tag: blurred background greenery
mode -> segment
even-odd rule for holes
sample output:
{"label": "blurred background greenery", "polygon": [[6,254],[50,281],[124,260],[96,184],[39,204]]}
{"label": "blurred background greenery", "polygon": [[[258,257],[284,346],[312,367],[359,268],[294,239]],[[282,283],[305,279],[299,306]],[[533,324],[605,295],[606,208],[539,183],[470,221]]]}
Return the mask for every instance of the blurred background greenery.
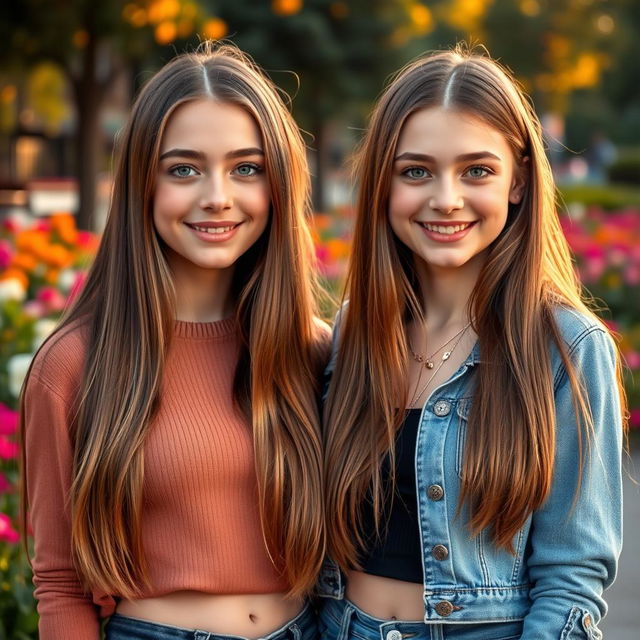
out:
{"label": "blurred background greenery", "polygon": [[631,0],[355,0],[24,0],[2,3],[0,10],[0,638],[36,638],[37,634],[29,571],[17,545],[16,445],[15,440],[17,392],[32,355],[82,281],[84,270],[94,253],[108,205],[114,136],[123,125],[135,92],[155,70],[179,52],[195,48],[202,39],[230,39],[250,54],[292,98],[293,113],[305,131],[313,174],[317,256],[327,283],[338,292],[348,256],[352,213],[348,158],[359,138],[372,103],[389,74],[423,51],[449,47],[460,40],[483,46],[513,70],[534,101],[546,131],[548,151],[560,189],[564,227],[585,286],[611,310],[603,315],[618,332],[627,364],[626,382],[636,440],[640,425],[640,393],[632,378],[640,372],[640,86],[637,62],[640,58],[640,3]]}

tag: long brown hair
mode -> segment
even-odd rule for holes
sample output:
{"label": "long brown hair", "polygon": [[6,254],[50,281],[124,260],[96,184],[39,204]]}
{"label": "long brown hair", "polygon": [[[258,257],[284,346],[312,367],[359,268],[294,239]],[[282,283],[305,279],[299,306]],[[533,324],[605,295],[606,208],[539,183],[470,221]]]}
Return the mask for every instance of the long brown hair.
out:
{"label": "long brown hair", "polygon": [[313,266],[313,247],[307,219],[310,213],[308,173],[303,139],[277,89],[249,58],[231,45],[205,45],[195,52],[174,58],[146,84],[135,102],[128,125],[120,137],[111,208],[102,241],[84,289],[56,332],[76,321],[87,324],[87,356],[72,429],[74,452],[71,496],[72,546],[77,570],[88,586],[130,598],[139,594],[147,574],[141,531],[144,442],[158,402],[165,361],[175,322],[175,298],[171,273],[153,224],[152,207],[161,138],[168,119],[181,103],[205,97],[239,106],[251,114],[261,133],[270,188],[271,213],[268,227],[255,245],[239,259],[235,272],[236,315],[241,348],[234,384],[234,397],[252,426],[262,528],[267,548],[276,566],[283,567],[292,595],[307,593],[314,583],[325,549],[322,509],[321,448],[317,402],[317,384],[326,342],[325,332],[316,318],[316,281]]}
{"label": "long brown hair", "polygon": [[410,115],[423,108],[443,106],[466,112],[504,134],[518,164],[526,157],[527,187],[519,205],[511,205],[506,227],[492,246],[469,302],[469,313],[479,340],[481,360],[474,378],[475,389],[466,438],[460,504],[467,500],[471,509],[470,529],[474,535],[489,526],[494,544],[511,551],[511,540],[531,512],[545,501],[551,486],[555,448],[555,430],[553,382],[549,354],[549,336],[558,348],[567,370],[577,411],[584,429],[580,442],[588,445],[589,410],[553,317],[554,306],[563,304],[589,314],[558,219],[552,173],[544,151],[540,124],[531,104],[507,70],[492,59],[460,49],[419,58],[400,71],[385,90],[375,108],[355,162],[355,173],[359,186],[353,246],[345,296],[348,300],[340,326],[337,364],[331,380],[325,412],[325,475],[329,554],[344,569],[357,566],[356,547],[364,544],[360,507],[367,492],[371,490],[378,528],[385,494],[380,473],[380,458],[388,451],[393,458],[395,433],[403,418],[407,399],[407,322],[423,318],[421,294],[411,252],[394,235],[387,218],[393,161],[402,126]]}

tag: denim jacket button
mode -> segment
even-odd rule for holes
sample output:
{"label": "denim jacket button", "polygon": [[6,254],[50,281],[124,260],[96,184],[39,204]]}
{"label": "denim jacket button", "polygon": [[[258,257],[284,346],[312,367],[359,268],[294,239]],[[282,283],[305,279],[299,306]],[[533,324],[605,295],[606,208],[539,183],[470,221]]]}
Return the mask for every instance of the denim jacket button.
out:
{"label": "denim jacket button", "polygon": [[403,636],[401,632],[398,630],[395,629],[388,631],[385,637],[385,640],[402,640]]}
{"label": "denim jacket button", "polygon": [[427,492],[428,497],[433,501],[438,501],[442,499],[444,495],[444,490],[441,486],[437,484],[433,484],[428,487]]}
{"label": "denim jacket button", "polygon": [[433,547],[432,551],[432,555],[436,560],[440,561],[445,560],[449,556],[449,552],[446,546],[442,545],[443,544],[438,544]]}
{"label": "denim jacket button", "polygon": [[444,400],[440,400],[435,403],[433,410],[435,414],[439,417],[443,417],[449,414],[451,410],[451,405],[448,401]]}
{"label": "denim jacket button", "polygon": [[443,617],[447,617],[453,612],[454,608],[451,602],[445,600],[439,602],[435,605],[435,609],[438,614]]}

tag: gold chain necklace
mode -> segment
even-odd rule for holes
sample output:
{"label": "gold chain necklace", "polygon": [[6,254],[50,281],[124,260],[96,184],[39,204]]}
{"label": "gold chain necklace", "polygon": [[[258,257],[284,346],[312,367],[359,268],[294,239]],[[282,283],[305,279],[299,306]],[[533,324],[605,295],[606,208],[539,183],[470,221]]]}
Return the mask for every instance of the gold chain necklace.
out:
{"label": "gold chain necklace", "polygon": [[[415,361],[423,365],[429,369],[433,369],[435,365],[434,366],[433,358],[443,349],[467,330],[471,323],[471,321],[460,330],[437,349],[429,356],[422,355],[414,351],[409,340],[409,349]],[[453,348],[443,353],[441,360],[446,361],[451,355]]]}
{"label": "gold chain necklace", "polygon": [[412,352],[414,359],[425,365],[420,370],[416,383],[410,406],[413,407],[418,398],[422,395],[429,386],[444,364],[450,357],[464,336],[471,323],[470,321],[467,325],[456,334],[448,342],[441,346],[437,352],[448,344],[454,339],[457,338],[451,349],[444,354],[438,365],[432,373],[423,387],[418,392],[418,388],[425,368],[433,369],[433,363],[430,368],[424,360],[417,360],[416,355]]}

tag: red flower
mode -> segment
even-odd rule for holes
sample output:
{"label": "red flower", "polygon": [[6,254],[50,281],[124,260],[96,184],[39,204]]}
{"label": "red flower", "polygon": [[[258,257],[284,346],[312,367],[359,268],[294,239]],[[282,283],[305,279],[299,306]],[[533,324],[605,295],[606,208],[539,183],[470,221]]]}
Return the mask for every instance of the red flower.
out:
{"label": "red flower", "polygon": [[13,527],[10,519],[5,513],[0,513],[0,540],[11,543],[15,543],[19,542],[20,538],[19,534]]}
{"label": "red flower", "polygon": [[0,402],[0,434],[7,435],[11,435],[15,433],[18,423],[18,412],[14,411]]}

